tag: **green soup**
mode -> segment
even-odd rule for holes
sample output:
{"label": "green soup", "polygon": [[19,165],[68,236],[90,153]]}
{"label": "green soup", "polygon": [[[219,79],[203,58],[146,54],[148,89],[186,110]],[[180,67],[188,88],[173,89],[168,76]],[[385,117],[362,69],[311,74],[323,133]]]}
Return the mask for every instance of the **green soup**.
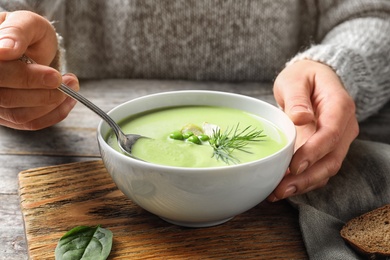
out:
{"label": "green soup", "polygon": [[[241,110],[223,107],[203,106],[184,106],[182,107],[173,107],[157,110],[147,112],[130,117],[120,122],[119,124],[125,133],[132,133],[150,137],[152,139],[139,139],[133,148],[133,155],[138,158],[152,163],[170,166],[199,168],[206,167],[214,167],[225,166],[230,164],[245,163],[269,156],[281,149],[287,144],[287,138],[275,125],[266,120],[255,115]],[[201,129],[204,123],[217,126],[222,134],[230,132],[232,133],[236,130],[241,131],[248,127],[253,130],[262,130],[262,135],[260,141],[248,142],[245,146],[243,151],[235,149],[231,154],[235,160],[226,162],[217,158],[214,153],[215,151],[208,141],[204,141],[200,144],[196,144],[187,140],[177,140],[170,137],[173,132],[178,131],[183,131],[188,125],[197,127]],[[106,139],[109,145],[120,152],[115,134],[111,131]]]}

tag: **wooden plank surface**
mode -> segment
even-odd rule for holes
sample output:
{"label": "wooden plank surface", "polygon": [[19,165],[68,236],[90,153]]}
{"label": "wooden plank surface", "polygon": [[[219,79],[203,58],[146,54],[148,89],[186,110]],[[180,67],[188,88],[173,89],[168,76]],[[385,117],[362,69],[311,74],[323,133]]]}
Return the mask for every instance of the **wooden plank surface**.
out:
{"label": "wooden plank surface", "polygon": [[170,224],[143,210],[128,199],[118,190],[100,160],[33,169],[21,172],[19,178],[21,205],[25,225],[29,256],[33,259],[53,259],[54,250],[59,238],[68,230],[79,225],[95,226],[99,224],[113,232],[114,236],[113,248],[109,259],[236,259],[242,258],[249,259],[303,259],[307,258],[298,225],[297,213],[286,201],[272,204],[263,203],[222,225],[206,228],[185,228]]}

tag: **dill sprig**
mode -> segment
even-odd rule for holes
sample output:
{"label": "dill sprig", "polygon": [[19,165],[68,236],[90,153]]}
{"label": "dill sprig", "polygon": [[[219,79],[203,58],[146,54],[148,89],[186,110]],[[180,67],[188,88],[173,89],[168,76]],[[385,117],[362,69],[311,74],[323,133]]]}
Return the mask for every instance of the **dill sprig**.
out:
{"label": "dill sprig", "polygon": [[244,148],[248,143],[262,141],[262,138],[266,136],[262,134],[263,130],[257,130],[252,128],[252,126],[249,126],[242,130],[239,130],[239,124],[237,124],[235,128],[228,128],[225,132],[221,132],[220,128],[213,130],[213,134],[210,138],[209,142],[213,149],[213,155],[217,160],[221,159],[223,161],[227,164],[234,163],[232,164],[237,164],[240,162],[238,158],[235,157],[231,154],[236,150],[238,150],[247,153],[252,153]]}

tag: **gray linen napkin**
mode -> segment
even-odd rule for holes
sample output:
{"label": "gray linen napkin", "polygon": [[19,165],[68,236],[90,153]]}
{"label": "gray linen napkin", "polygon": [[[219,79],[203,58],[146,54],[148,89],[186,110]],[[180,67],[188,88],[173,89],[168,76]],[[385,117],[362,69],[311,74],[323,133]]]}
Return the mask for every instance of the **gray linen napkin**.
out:
{"label": "gray linen napkin", "polygon": [[352,145],[340,171],[336,176],[332,177],[326,186],[322,188],[303,195],[296,196],[289,199],[290,203],[298,208],[300,225],[306,248],[310,259],[340,259],[344,260],[353,259],[364,259],[347,245],[341,237],[339,233],[343,225],[352,218],[384,205],[390,203],[390,145],[374,142],[355,140]]}

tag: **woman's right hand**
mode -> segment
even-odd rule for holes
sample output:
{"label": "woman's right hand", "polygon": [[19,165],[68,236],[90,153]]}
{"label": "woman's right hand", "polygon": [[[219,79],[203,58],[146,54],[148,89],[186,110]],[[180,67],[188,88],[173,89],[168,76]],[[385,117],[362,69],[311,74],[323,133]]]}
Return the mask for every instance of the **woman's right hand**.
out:
{"label": "woman's right hand", "polygon": [[[14,12],[4,12],[0,13],[0,125],[6,126],[11,128],[25,130],[34,130],[41,129],[56,124],[65,118],[69,113],[76,103],[75,101],[56,89],[63,82],[76,90],[80,89],[76,75],[68,74],[63,76],[55,69],[50,66],[56,56],[58,45],[57,38],[55,30],[48,20],[34,13],[27,11],[16,11]],[[25,54],[37,62],[37,64],[26,64],[18,59]]]}

